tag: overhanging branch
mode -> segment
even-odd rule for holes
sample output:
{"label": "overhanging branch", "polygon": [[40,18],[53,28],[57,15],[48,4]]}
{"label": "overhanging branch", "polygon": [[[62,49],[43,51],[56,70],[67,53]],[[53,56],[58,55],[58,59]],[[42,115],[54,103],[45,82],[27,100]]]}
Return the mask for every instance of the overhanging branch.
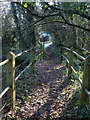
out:
{"label": "overhanging branch", "polygon": [[90,15],[88,15],[85,13],[81,11],[68,9],[66,10],[61,9],[56,7],[49,4],[47,3],[49,2],[44,2],[44,4],[46,4],[49,8],[53,9],[58,10],[67,14],[71,12],[73,12],[73,14],[75,14],[80,15],[80,16],[89,20],[90,20]]}
{"label": "overhanging branch", "polygon": [[67,25],[73,26],[80,29],[90,32],[90,29],[84,27],[74,24],[67,22],[56,20],[52,20],[54,21],[40,23],[41,24],[36,24],[37,26],[40,25],[51,23],[56,23],[54,22],[58,23],[69,24]]}
{"label": "overhanging branch", "polygon": [[13,2],[19,5],[29,12],[32,13],[30,14],[38,18],[45,18],[50,17],[57,16],[61,13],[57,12],[52,14],[43,15],[39,15],[39,14],[34,12],[26,7],[24,7],[21,3],[17,2]]}
{"label": "overhanging branch", "polygon": [[[37,23],[46,18],[58,15],[60,15],[60,12],[55,13],[47,15],[40,15],[35,13],[26,7],[25,7],[21,4],[18,2],[14,2],[17,4],[21,6],[31,13],[32,15],[36,17],[41,18],[40,20],[36,20],[34,23],[27,27],[31,27],[36,24],[37,25],[45,24],[50,23],[56,22],[60,23],[69,24],[67,25],[73,26],[77,28],[80,28],[81,29],[89,32],[90,30],[90,29],[84,27],[74,24],[73,24],[69,22],[65,19],[64,21],[60,21],[58,20],[56,21],[56,20],[48,22],[46,22],[38,24]],[[49,7],[53,7],[51,6],[47,3],[46,3]],[[26,29],[25,27],[23,30],[20,31],[22,31]],[[56,8],[54,9],[58,9],[60,8]],[[60,10],[62,10],[61,8]],[[62,17],[62,16],[61,15],[61,17]],[[89,17],[90,17],[90,16],[89,15]]]}

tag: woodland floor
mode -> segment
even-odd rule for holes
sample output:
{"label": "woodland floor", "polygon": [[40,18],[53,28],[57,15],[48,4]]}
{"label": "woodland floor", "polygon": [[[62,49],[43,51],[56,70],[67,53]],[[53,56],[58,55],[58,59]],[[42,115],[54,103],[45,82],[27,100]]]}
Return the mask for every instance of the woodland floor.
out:
{"label": "woodland floor", "polygon": [[36,76],[33,77],[27,72],[24,77],[19,79],[18,81],[17,88],[17,106],[15,110],[8,113],[7,118],[11,118],[14,120],[14,118],[17,118],[17,120],[55,120],[53,119],[60,120],[71,120],[75,118],[77,120],[87,117],[87,115],[86,111],[82,111],[81,110],[82,114],[79,112],[78,107],[78,103],[80,91],[80,86],[78,82],[74,79],[68,80],[66,75],[65,74],[66,68],[67,68],[64,64],[60,64],[60,60],[58,56],[59,55],[53,54],[55,53],[50,53],[47,59],[37,63],[35,67],[36,71]]}

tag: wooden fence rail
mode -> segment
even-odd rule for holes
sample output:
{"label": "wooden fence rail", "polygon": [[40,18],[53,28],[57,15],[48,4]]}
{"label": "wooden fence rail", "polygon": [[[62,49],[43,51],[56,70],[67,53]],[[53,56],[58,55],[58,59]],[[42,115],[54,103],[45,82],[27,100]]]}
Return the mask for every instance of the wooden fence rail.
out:
{"label": "wooden fence rail", "polygon": [[[26,50],[16,55],[12,52],[9,52],[7,56],[7,59],[4,61],[0,63],[0,66],[2,66],[6,64],[7,67],[6,72],[6,81],[7,87],[2,91],[0,91],[0,99],[2,99],[2,98],[6,93],[7,100],[7,104],[10,104],[10,107],[13,108],[15,107],[16,101],[16,82],[21,75],[30,67],[30,71],[32,72],[33,71],[34,73],[34,68],[35,62],[38,60],[39,56],[41,59],[43,58],[44,54],[43,56],[44,53],[44,48],[41,44],[40,54],[36,56],[35,55],[35,51],[36,47],[32,46],[31,49]],[[24,53],[28,53],[26,52],[30,53],[31,58],[27,58],[29,59],[20,64],[16,67],[15,66],[16,62],[16,58],[24,54]],[[20,67],[20,66],[28,61],[28,60],[30,61],[29,65],[24,68],[25,69],[21,71],[19,75],[15,76],[16,69]],[[37,51],[39,51],[38,49]],[[41,56],[42,56],[41,58],[40,55]]]}
{"label": "wooden fence rail", "polygon": [[6,64],[8,61],[9,63],[9,59],[6,60],[0,63],[0,66],[2,66]]}
{"label": "wooden fence rail", "polygon": [[[74,73],[76,76],[76,77],[81,85],[81,93],[79,103],[80,107],[82,107],[86,105],[88,101],[89,103],[90,104],[89,100],[90,102],[90,54],[89,56],[85,58],[77,53],[78,52],[75,52],[73,48],[69,49],[70,48],[63,47],[64,50],[69,52],[70,53],[69,57],[69,61],[66,57],[67,56],[62,55],[62,56],[68,63],[68,77],[70,77],[71,73],[74,72]],[[74,68],[74,56],[76,56],[79,60],[83,60],[84,62],[84,67],[83,76],[83,80],[81,80],[81,79]]]}
{"label": "wooden fence rail", "polygon": [[[14,108],[15,107],[16,99],[16,82],[21,75],[30,67],[30,71],[33,72],[34,72],[34,68],[35,62],[39,59],[37,58],[44,59],[44,46],[42,45],[40,50],[40,54],[36,56],[35,57],[35,52],[36,52],[33,46],[32,47],[31,49],[27,50],[24,51],[16,55],[12,52],[11,52],[7,55],[7,59],[4,61],[0,63],[0,66],[2,66],[6,64],[7,66],[7,71],[6,69],[7,75],[7,86],[0,94],[0,100],[6,93],[7,97],[7,103],[11,103],[11,108]],[[89,56],[86,58],[85,58],[74,51],[74,50],[72,47],[71,49],[63,47],[62,49],[63,49],[69,52],[70,54],[69,60],[65,57],[67,56],[62,55],[64,59],[68,62],[68,77],[70,77],[71,73],[74,72],[74,73],[81,84],[81,89],[80,102],[80,106],[84,106],[86,103],[88,99],[89,97],[90,99],[90,91],[89,93],[90,89],[90,56]],[[22,63],[16,67],[15,66],[16,62],[16,58],[19,56],[20,56],[25,53],[26,53],[29,52],[31,57],[30,60],[30,62],[28,66],[24,68],[19,75],[15,76],[16,69],[22,64],[27,61],[27,60]],[[78,59],[83,60],[85,64],[84,65],[83,80],[81,80],[81,79],[74,68],[74,56],[77,56]]]}

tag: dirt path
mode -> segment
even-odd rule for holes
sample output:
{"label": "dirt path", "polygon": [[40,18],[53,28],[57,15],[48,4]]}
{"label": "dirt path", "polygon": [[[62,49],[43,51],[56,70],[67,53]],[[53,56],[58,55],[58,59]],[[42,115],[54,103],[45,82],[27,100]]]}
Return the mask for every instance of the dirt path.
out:
{"label": "dirt path", "polygon": [[[64,73],[66,67],[64,64],[60,64],[59,57],[54,54],[51,53],[47,59],[42,61],[41,62],[36,64],[35,68],[36,68],[37,79],[33,80],[29,73],[26,73],[26,77],[20,79],[20,83],[18,86],[18,95],[22,97],[18,98],[17,96],[17,104],[18,108],[15,114],[15,117],[17,117],[17,119],[21,118],[21,120],[51,120],[63,118],[71,116],[73,113],[72,109],[70,112],[70,107],[68,107],[68,103],[70,104],[74,104],[74,101],[70,103],[71,97],[73,94],[76,88],[72,86],[72,81],[66,79],[66,75]],[[33,82],[34,80],[35,88],[35,89],[31,91],[31,88],[34,88],[32,80]],[[23,96],[25,97],[26,96],[26,98],[21,100],[23,97]],[[35,84],[37,80],[38,80],[37,84]],[[25,92],[25,95],[24,95],[22,94]],[[75,111],[74,113],[77,115]],[[21,81],[22,79],[22,83]],[[26,90],[26,92],[24,91]],[[27,94],[27,97],[26,95]]]}
{"label": "dirt path", "polygon": [[69,94],[65,94],[67,93],[63,92],[63,88],[65,88],[66,87],[68,82],[66,81],[65,80],[64,70],[66,69],[66,66],[62,64],[60,64],[59,57],[54,54],[50,54],[49,57],[49,59],[44,60],[36,65],[36,73],[38,77],[38,89],[33,92],[29,97],[28,102],[27,102],[22,105],[21,103],[21,107],[18,113],[18,116],[22,118],[22,120],[29,119],[37,119],[39,120],[48,119],[46,120],[51,119],[61,117],[62,111],[66,106],[66,102],[67,102],[69,98]]}

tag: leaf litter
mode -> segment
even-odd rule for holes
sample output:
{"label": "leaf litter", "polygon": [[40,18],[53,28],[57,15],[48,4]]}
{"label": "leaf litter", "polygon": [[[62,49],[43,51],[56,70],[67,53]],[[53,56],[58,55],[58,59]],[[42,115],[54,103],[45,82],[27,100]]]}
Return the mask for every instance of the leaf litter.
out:
{"label": "leaf litter", "polygon": [[[17,96],[16,111],[11,111],[8,113],[7,113],[5,117],[8,118],[17,118],[17,120],[21,119],[22,120],[45,120],[61,119],[69,117],[70,118],[74,117],[75,118],[80,117],[80,115],[78,113],[78,102],[80,89],[80,85],[74,80],[69,80],[63,71],[67,69],[67,68],[64,64],[60,64],[59,58],[58,56],[54,54],[50,54],[50,57],[45,60],[41,61],[40,62],[36,64],[35,69],[36,75],[33,77],[29,72],[25,74],[24,78],[22,77],[18,80],[17,89]],[[76,91],[78,91],[76,95],[74,97],[74,95]]]}

